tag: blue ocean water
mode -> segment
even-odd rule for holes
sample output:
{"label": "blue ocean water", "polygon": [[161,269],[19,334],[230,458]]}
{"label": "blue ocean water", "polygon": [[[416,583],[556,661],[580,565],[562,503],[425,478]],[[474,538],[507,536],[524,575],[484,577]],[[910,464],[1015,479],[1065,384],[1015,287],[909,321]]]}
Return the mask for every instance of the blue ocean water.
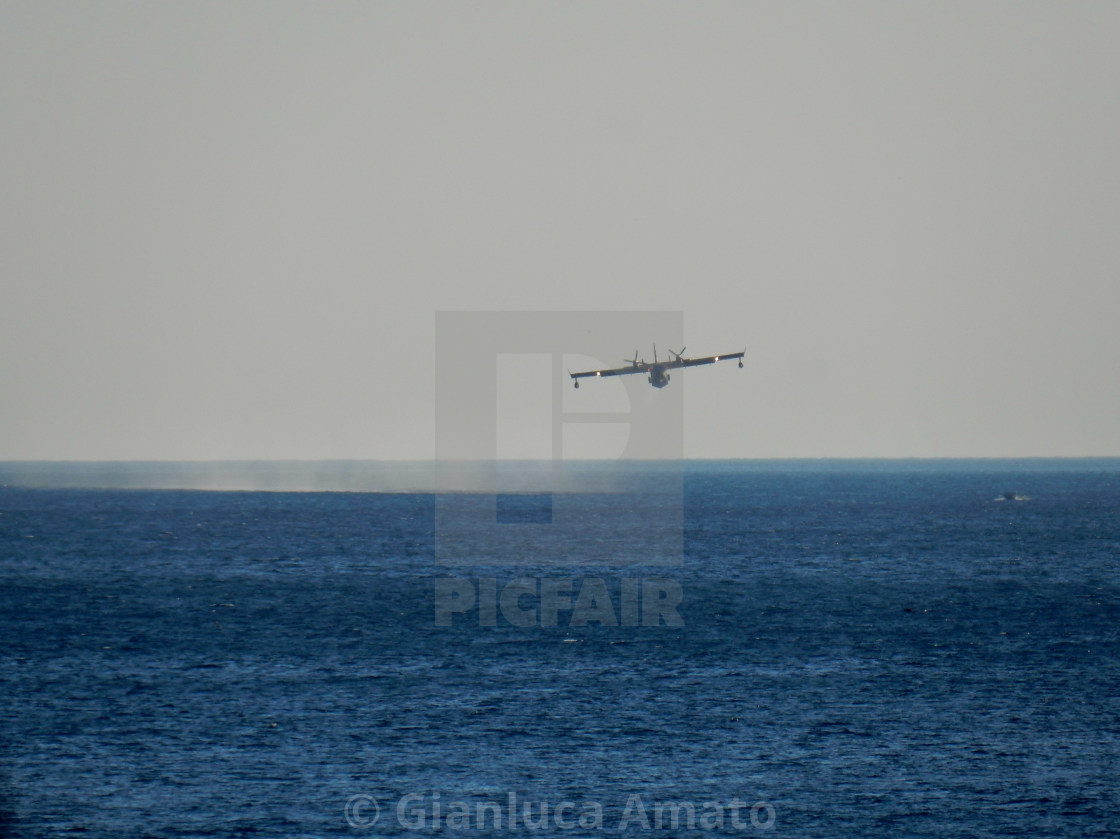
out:
{"label": "blue ocean water", "polygon": [[[0,836],[286,837],[427,835],[889,837],[893,836],[1120,836],[1120,460],[1085,461],[693,462],[683,467],[683,551],[680,564],[643,569],[641,555],[604,567],[516,566],[483,556],[473,568],[436,566],[435,498],[431,493],[85,489],[63,466],[33,482],[25,465],[0,468]],[[500,501],[501,527],[549,527],[553,506],[546,494]],[[451,579],[476,602],[452,602],[450,626],[436,625],[439,582]],[[641,511],[655,521],[674,495],[650,491]],[[548,626],[542,585],[562,594]],[[592,599],[599,621],[572,620]],[[664,598],[647,614],[634,594]],[[661,487],[667,476],[654,468],[645,478]],[[608,499],[587,495],[588,515]]]}

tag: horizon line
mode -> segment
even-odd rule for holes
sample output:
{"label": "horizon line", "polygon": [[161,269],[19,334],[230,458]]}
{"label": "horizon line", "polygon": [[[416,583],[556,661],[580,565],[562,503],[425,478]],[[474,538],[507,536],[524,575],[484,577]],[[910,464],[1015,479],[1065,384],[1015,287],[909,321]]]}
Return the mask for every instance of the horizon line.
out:
{"label": "horizon line", "polygon": [[335,464],[347,463],[422,464],[453,463],[513,463],[536,464],[599,463],[746,462],[805,461],[903,461],[968,460],[1120,460],[1120,454],[1079,454],[1075,455],[783,455],[748,457],[676,457],[654,458],[567,458],[561,459],[537,458],[238,458],[212,458],[190,459],[162,458],[22,458],[0,459],[0,465],[13,464],[252,464],[277,463],[300,464],[326,463]]}

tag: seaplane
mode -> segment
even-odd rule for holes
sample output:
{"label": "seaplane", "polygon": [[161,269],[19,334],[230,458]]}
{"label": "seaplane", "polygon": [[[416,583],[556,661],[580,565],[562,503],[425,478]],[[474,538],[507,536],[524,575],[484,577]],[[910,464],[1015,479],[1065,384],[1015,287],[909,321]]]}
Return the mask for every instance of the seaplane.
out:
{"label": "seaplane", "polygon": [[640,359],[636,350],[633,359],[626,360],[628,366],[610,369],[588,371],[573,373],[569,370],[569,375],[574,381],[574,387],[578,389],[582,378],[596,378],[625,375],[647,374],[649,384],[655,388],[663,388],[670,383],[669,370],[711,364],[722,361],[738,359],[738,367],[743,369],[745,352],[741,352],[697,358],[684,358],[685,347],[678,352],[668,351],[673,360],[658,361],[656,344],[653,349],[654,362],[650,363]]}

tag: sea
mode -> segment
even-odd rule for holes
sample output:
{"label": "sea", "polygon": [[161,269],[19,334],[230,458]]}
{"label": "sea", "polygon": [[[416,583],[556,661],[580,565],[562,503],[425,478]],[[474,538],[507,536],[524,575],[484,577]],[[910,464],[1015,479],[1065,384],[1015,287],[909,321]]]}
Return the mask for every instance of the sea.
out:
{"label": "sea", "polygon": [[[603,837],[1120,837],[1120,459],[1044,460],[690,461],[674,464],[600,464],[562,484],[440,484],[424,464],[0,464],[0,837]],[[465,540],[460,520],[443,514],[465,504],[483,518]]]}

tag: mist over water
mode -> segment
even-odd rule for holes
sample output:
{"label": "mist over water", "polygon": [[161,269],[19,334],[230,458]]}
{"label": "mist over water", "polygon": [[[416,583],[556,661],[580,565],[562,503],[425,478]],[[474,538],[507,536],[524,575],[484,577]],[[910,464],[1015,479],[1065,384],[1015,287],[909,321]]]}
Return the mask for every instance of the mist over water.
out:
{"label": "mist over water", "polygon": [[778,459],[756,460],[564,460],[460,461],[450,460],[376,461],[365,460],[185,461],[0,461],[0,487],[111,489],[170,489],[227,491],[330,492],[408,492],[412,493],[463,492],[603,492],[639,489],[656,492],[660,480],[679,480],[687,472],[787,473],[794,474],[852,471],[879,473],[952,471],[963,469],[996,473],[1114,470],[1120,458],[953,459],[836,459],[818,460]]}

